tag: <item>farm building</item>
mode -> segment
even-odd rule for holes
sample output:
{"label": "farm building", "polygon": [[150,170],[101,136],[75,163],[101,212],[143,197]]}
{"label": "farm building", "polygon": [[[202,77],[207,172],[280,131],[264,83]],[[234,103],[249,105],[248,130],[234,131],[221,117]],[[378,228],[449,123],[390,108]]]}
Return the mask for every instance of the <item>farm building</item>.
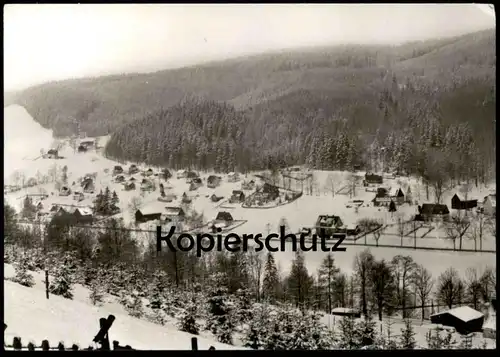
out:
{"label": "farm building", "polygon": [[115,182],[117,183],[121,183],[125,181],[125,177],[122,175],[118,175],[117,177],[116,175]]}
{"label": "farm building", "polygon": [[59,191],[59,196],[69,196],[71,193],[71,189],[69,187],[65,186],[63,186]]}
{"label": "farm building", "polygon": [[320,215],[317,220],[315,226],[317,234],[318,233],[329,235],[329,236],[335,233],[339,228],[343,226],[343,222],[339,216],[331,215]]}
{"label": "farm building", "polygon": [[228,212],[222,211],[218,213],[215,219],[215,222],[218,223],[223,223],[230,224],[232,221],[233,223],[233,218],[231,214]]}
{"label": "farm building", "polygon": [[53,149],[49,149],[45,156],[45,158],[50,159],[57,159],[59,158],[58,151],[59,150]]}
{"label": "farm building", "polygon": [[173,222],[179,222],[183,221],[185,217],[185,213],[183,209],[179,207],[166,207],[165,210],[162,215],[162,220]]}
{"label": "farm building", "polygon": [[141,190],[144,191],[150,191],[154,190],[154,184],[151,180],[147,179],[143,179],[141,183]]}
{"label": "farm building", "polygon": [[128,171],[129,175],[131,175],[135,174],[139,172],[139,170],[137,166],[138,165],[133,164],[131,165],[130,166]]}
{"label": "farm building", "polygon": [[360,318],[361,316],[361,314],[359,310],[348,308],[337,307],[337,308],[332,309],[331,314],[331,315],[338,316],[347,317]]}
{"label": "farm building", "polygon": [[229,200],[229,203],[240,203],[244,202],[245,198],[245,197],[244,193],[240,190],[234,190],[233,189],[232,194]]}
{"label": "farm building", "polygon": [[383,177],[379,175],[366,173],[365,175],[365,179],[363,180],[363,184],[364,186],[382,184],[383,182]]}
{"label": "farm building", "polygon": [[116,175],[123,174],[124,172],[123,168],[122,167],[122,166],[117,165],[115,166],[114,166],[113,170],[112,175]]}
{"label": "farm building", "polygon": [[244,181],[241,185],[242,190],[253,190],[255,187],[255,181],[253,180],[249,180],[251,181]]}
{"label": "farm building", "polygon": [[210,198],[212,202],[216,202],[220,201],[223,197],[215,195],[216,194],[212,194],[212,196]]}
{"label": "farm building", "polygon": [[93,193],[95,189],[94,181],[90,178],[86,178],[82,181],[81,185],[83,192],[88,193]]}
{"label": "farm building", "polygon": [[484,314],[467,306],[463,306],[446,311],[431,315],[430,319],[433,324],[437,324],[454,327],[459,334],[466,334],[474,332],[481,332],[484,320]]}
{"label": "farm building", "polygon": [[74,209],[73,214],[75,217],[77,222],[80,223],[88,223],[92,222],[93,218],[92,209],[88,208],[79,207]]}
{"label": "farm building", "polygon": [[451,207],[452,209],[461,210],[466,210],[471,209],[477,207],[478,200],[466,200],[465,198],[458,194],[454,194],[454,195],[451,200]]}
{"label": "farm building", "polygon": [[389,192],[389,196],[396,204],[401,205],[405,202],[405,197],[404,193],[401,188],[392,188]]}
{"label": "farm building", "polygon": [[237,182],[239,179],[239,174],[234,172],[230,172],[228,175],[228,182]]}
{"label": "farm building", "polygon": [[483,210],[485,214],[492,215],[496,215],[496,194],[493,194],[486,196],[483,203]]}
{"label": "farm building", "polygon": [[85,198],[84,194],[81,192],[77,192],[79,191],[75,192],[74,192],[73,196],[73,200],[78,201],[78,202],[84,200]]}
{"label": "farm building", "polygon": [[415,220],[422,221],[445,220],[449,218],[450,213],[447,205],[439,204],[424,204],[418,207],[419,213],[415,218]]}
{"label": "farm building", "polygon": [[124,183],[124,190],[127,191],[135,190],[136,188],[135,183],[133,182],[128,182]]}
{"label": "farm building", "polygon": [[207,180],[207,187],[210,188],[215,188],[219,186],[221,181],[221,177],[213,175],[210,175]]}
{"label": "farm building", "polygon": [[135,218],[136,222],[143,223],[155,220],[160,220],[163,210],[161,207],[157,206],[151,206],[149,207],[144,207],[140,209],[137,210],[135,214]]}

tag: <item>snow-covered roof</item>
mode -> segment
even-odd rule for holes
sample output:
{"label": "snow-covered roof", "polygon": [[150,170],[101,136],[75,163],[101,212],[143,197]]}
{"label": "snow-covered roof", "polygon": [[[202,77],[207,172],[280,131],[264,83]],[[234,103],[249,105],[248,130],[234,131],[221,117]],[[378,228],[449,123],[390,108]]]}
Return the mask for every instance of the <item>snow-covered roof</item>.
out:
{"label": "snow-covered roof", "polygon": [[181,213],[182,209],[179,207],[166,207],[165,210],[165,214],[168,215],[179,215]]}
{"label": "snow-covered roof", "polygon": [[228,176],[234,176],[235,174],[235,172],[232,172],[228,173]]}
{"label": "snow-covered roof", "polygon": [[88,208],[78,208],[78,212],[79,211],[81,215],[85,216],[90,215],[92,215],[92,209]]}
{"label": "snow-covered roof", "polygon": [[455,194],[460,201],[465,201],[465,197],[460,193],[459,192],[455,193]]}
{"label": "snow-covered roof", "polygon": [[152,203],[139,209],[139,210],[143,215],[160,214],[164,211],[164,207],[163,204],[157,204],[155,201],[154,204]]}
{"label": "snow-covered roof", "polygon": [[187,171],[185,170],[178,170],[177,173],[179,174],[183,174]]}
{"label": "snow-covered roof", "polygon": [[432,315],[432,316],[436,316],[444,314],[448,314],[452,315],[461,320],[465,322],[471,321],[480,318],[484,316],[484,314],[471,308],[467,306],[462,306],[453,309]]}

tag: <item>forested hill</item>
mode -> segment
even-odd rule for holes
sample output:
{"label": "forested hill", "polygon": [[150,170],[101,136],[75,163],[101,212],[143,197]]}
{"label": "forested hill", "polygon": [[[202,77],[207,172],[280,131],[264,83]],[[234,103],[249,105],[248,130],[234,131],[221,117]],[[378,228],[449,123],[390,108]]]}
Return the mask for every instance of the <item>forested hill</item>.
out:
{"label": "forested hill", "polygon": [[271,107],[281,106],[284,111],[289,103],[286,98],[297,98],[304,90],[309,94],[300,101],[308,107],[318,106],[318,101],[349,102],[345,105],[336,106],[338,111],[350,113],[352,104],[371,105],[387,78],[395,74],[400,84],[410,81],[417,85],[448,85],[454,82],[464,82],[469,79],[485,78],[486,86],[491,86],[495,79],[496,50],[494,29],[458,37],[405,44],[398,46],[357,46],[351,45],[283,51],[210,63],[203,65],[146,74],[130,74],[54,82],[29,88],[17,94],[16,103],[25,107],[32,116],[44,126],[54,130],[55,135],[64,136],[76,131],[75,121],[79,122],[81,130],[92,136],[110,133],[122,125],[169,107],[190,96],[202,97],[209,100],[229,102],[238,109],[247,109],[259,104],[270,102]]}

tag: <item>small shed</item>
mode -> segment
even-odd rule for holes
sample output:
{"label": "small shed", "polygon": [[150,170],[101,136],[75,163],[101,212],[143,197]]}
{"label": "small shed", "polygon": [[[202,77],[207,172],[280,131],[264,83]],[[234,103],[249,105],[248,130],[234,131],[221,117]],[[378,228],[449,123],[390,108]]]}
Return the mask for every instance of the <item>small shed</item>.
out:
{"label": "small shed", "polygon": [[457,193],[452,197],[451,202],[451,207],[452,209],[461,210],[468,210],[477,207],[478,201],[476,200],[467,200],[463,197]]}
{"label": "small shed", "polygon": [[431,315],[430,319],[433,324],[439,324],[446,326],[454,327],[459,334],[468,334],[474,332],[481,332],[484,320],[484,314],[467,306],[462,306],[449,310]]}
{"label": "small shed", "polygon": [[229,203],[240,203],[244,202],[245,198],[245,194],[240,190],[234,190],[233,189],[232,194],[229,200]]}

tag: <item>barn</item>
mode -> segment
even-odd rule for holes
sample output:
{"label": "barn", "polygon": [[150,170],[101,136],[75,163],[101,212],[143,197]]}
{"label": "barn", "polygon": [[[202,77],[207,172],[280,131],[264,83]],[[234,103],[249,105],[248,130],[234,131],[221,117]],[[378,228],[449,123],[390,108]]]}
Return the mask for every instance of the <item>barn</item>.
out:
{"label": "barn", "polygon": [[461,210],[466,210],[471,209],[477,207],[478,200],[467,200],[460,195],[455,193],[451,200],[451,207],[452,209]]}
{"label": "barn", "polygon": [[466,334],[474,332],[481,332],[484,321],[484,314],[467,306],[463,306],[432,315],[430,317],[432,323],[441,325],[454,327],[459,334]]}

